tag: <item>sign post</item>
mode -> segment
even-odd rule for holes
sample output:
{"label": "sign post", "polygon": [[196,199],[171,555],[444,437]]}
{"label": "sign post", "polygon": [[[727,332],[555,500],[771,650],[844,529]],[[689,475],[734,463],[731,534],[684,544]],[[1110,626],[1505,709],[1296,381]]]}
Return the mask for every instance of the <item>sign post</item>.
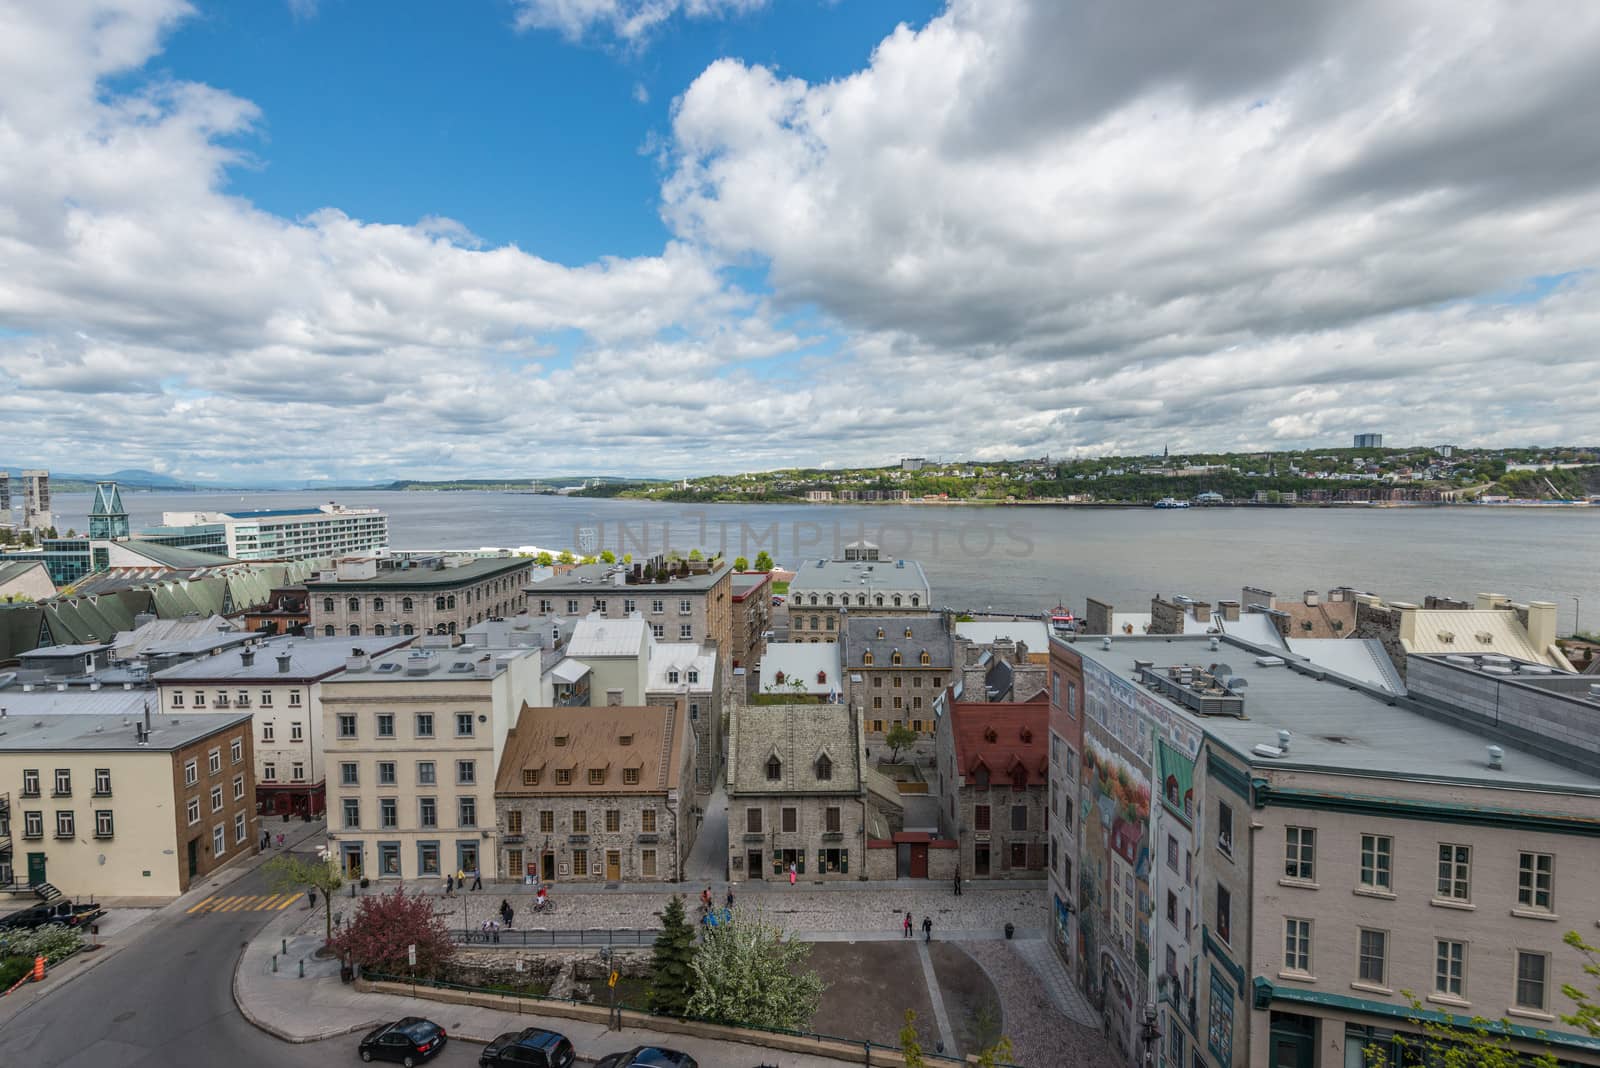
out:
{"label": "sign post", "polygon": [[408,944],[407,953],[408,965],[410,970],[412,982],[412,996],[415,997],[415,970],[417,959],[417,948],[415,943]]}

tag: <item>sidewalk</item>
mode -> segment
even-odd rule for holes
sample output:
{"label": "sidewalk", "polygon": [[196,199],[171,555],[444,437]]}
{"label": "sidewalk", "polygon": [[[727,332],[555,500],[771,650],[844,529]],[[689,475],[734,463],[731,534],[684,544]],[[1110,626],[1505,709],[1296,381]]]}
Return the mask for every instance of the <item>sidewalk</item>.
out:
{"label": "sidewalk", "polygon": [[[691,1053],[704,1068],[748,1068],[753,1062],[788,1068],[826,1068],[863,1063],[863,1058],[846,1061],[813,1055],[784,1052],[763,1047],[629,1027],[615,1033],[596,1023],[562,1017],[511,1012],[391,994],[363,993],[339,980],[337,961],[314,961],[310,956],[321,939],[291,936],[299,918],[292,910],[273,920],[241,953],[234,974],[233,997],[241,1013],[253,1026],[290,1043],[313,1042],[364,1031],[381,1022],[409,1015],[421,1015],[442,1024],[453,1039],[482,1043],[505,1032],[536,1025],[558,1031],[571,1039],[580,1057],[590,1061],[639,1044],[659,1044]],[[288,936],[290,956],[279,958],[277,974],[272,971],[272,957]],[[299,978],[299,961],[306,960],[306,978]]]}

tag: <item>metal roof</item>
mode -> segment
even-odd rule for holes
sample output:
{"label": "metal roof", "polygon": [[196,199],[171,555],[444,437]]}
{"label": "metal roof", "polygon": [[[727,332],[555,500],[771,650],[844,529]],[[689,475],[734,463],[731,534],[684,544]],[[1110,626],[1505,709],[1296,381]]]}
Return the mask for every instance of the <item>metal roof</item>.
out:
{"label": "metal roof", "polygon": [[[354,648],[362,649],[370,656],[377,656],[412,642],[412,637],[395,635],[386,637],[366,636],[355,638],[279,638],[262,642],[250,650],[234,650],[189,661],[158,672],[152,678],[159,683],[198,681],[274,681],[285,682],[320,679],[343,669]],[[280,669],[279,656],[288,655],[291,663],[287,672]],[[244,663],[246,653],[250,654],[251,664]],[[241,633],[234,637],[257,637]]]}
{"label": "metal roof", "polygon": [[793,605],[795,595],[803,591],[807,593],[848,590],[853,593],[896,592],[913,592],[921,594],[925,605],[929,594],[929,584],[920,562],[916,560],[845,561],[839,560],[807,560],[798,567],[790,584],[790,600]]}
{"label": "metal roof", "polygon": [[621,657],[638,656],[646,645],[650,633],[646,622],[637,614],[626,619],[607,619],[594,613],[578,621],[567,647],[568,656],[577,657]]}
{"label": "metal roof", "polygon": [[[760,662],[760,685],[763,692],[767,692],[769,687],[778,686],[777,675],[781,672],[784,677],[784,686],[796,678],[804,684],[804,693],[822,695],[843,691],[840,660],[840,646],[836,643],[790,642],[784,643],[772,642],[767,645]],[[820,672],[826,675],[825,681],[819,683],[816,678]]]}
{"label": "metal roof", "polygon": [[143,722],[142,713],[138,717],[118,715],[52,715],[29,719],[8,716],[4,727],[0,727],[0,751],[71,751],[86,750],[109,751],[173,751],[238,725],[250,723],[251,714],[187,714],[179,716],[154,716],[148,742],[142,745],[136,739],[133,721]]}
{"label": "metal roof", "polygon": [[[647,691],[665,691],[687,686],[696,691],[711,691],[715,677],[715,648],[688,642],[652,643],[649,653]],[[670,682],[668,675],[674,669],[680,673],[679,682]],[[698,682],[688,682],[687,675],[690,670],[697,672]]]}

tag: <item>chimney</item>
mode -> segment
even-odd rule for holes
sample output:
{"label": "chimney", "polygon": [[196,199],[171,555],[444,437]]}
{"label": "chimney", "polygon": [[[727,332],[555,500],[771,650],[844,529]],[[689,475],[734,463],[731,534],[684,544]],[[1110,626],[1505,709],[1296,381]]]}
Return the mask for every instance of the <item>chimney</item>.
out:
{"label": "chimney", "polygon": [[1556,637],[1557,615],[1557,604],[1550,602],[1534,601],[1528,603],[1528,615],[1527,626],[1529,641],[1541,657],[1546,656]]}
{"label": "chimney", "polygon": [[289,673],[291,668],[292,654],[285,652],[277,655],[276,659],[279,673]]}
{"label": "chimney", "polygon": [[245,667],[249,667],[253,665],[255,653],[253,649],[246,647],[241,649],[240,653],[241,665]]}
{"label": "chimney", "polygon": [[144,706],[144,725],[143,727],[145,736],[147,739],[151,729],[151,712],[148,700]]}
{"label": "chimney", "polygon": [[1211,610],[1211,606],[1208,602],[1198,601],[1194,601],[1193,605],[1196,621],[1203,624],[1210,622]]}
{"label": "chimney", "polygon": [[1320,598],[1318,592],[1314,590],[1306,590],[1303,595],[1303,602],[1306,606],[1311,607],[1319,606]]}
{"label": "chimney", "polygon": [[1224,622],[1238,622],[1240,611],[1239,601],[1227,600],[1218,601],[1217,607]]}
{"label": "chimney", "polygon": [[345,670],[353,672],[364,672],[370,668],[370,660],[364,650],[354,647],[345,662]]}
{"label": "chimney", "polygon": [[1392,602],[1389,607],[1398,613],[1398,636],[1401,641],[1411,641],[1415,639],[1418,606],[1413,603],[1405,602]]}
{"label": "chimney", "polygon": [[1480,592],[1476,596],[1476,609],[1482,611],[1495,610],[1509,603],[1509,599],[1504,595]]}

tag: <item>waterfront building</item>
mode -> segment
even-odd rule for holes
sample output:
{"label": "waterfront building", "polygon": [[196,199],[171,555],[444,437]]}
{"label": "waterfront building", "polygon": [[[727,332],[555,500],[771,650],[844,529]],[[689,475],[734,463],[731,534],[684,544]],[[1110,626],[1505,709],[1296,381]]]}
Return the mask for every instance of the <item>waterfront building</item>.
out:
{"label": "waterfront building", "polygon": [[1416,992],[1426,1018],[1463,1023],[1471,1016],[1510,1020],[1513,1043],[1588,1063],[1600,1045],[1560,1022],[1562,983],[1583,983],[1582,958],[1561,943],[1567,916],[1592,914],[1600,878],[1600,745],[1582,725],[1592,719],[1586,681],[1530,659],[1502,664],[1500,655],[1411,655],[1406,695],[1276,655],[1224,635],[1052,641],[1052,742],[1068,760],[1071,735],[1082,729],[1076,776],[1051,774],[1051,807],[1060,840],[1049,881],[1057,920],[1051,936],[1089,996],[1104,1007],[1108,1036],[1132,1063],[1192,1063],[1338,1068],[1380,1051],[1399,1064],[1396,1036],[1420,1038],[1406,991]]}
{"label": "waterfront building", "polygon": [[0,527],[12,528],[12,510],[10,474],[8,470],[0,469]]}
{"label": "waterfront building", "polygon": [[654,577],[671,572],[666,581],[644,581],[644,565],[582,564],[525,586],[529,605],[539,614],[560,614],[574,617],[595,614],[605,619],[622,620],[640,614],[655,640],[698,643],[715,642],[719,651],[734,649],[732,566],[720,559],[684,561],[675,570],[658,557],[649,566]]}
{"label": "waterfront building", "polygon": [[26,470],[22,472],[23,486],[23,515],[22,526],[24,530],[43,531],[53,526],[51,515],[51,498],[49,482],[49,472],[45,470]]}
{"label": "waterfront building", "polygon": [[805,561],[797,568],[788,593],[791,641],[838,641],[847,612],[885,616],[929,616],[932,612],[928,581],[918,560],[877,560],[877,547],[864,542],[846,548],[847,559]]}
{"label": "waterfront building", "polygon": [[[237,649],[196,658],[155,673],[152,677],[158,691],[158,709],[172,716],[227,710],[247,711],[253,716],[255,801],[264,814],[320,815],[326,808],[324,725],[321,704],[322,682],[347,668],[354,651],[349,639],[292,639],[257,641]],[[361,638],[361,648],[373,656],[407,644],[410,638]]]}
{"label": "waterfront building", "polygon": [[862,773],[866,763],[858,716],[844,704],[745,705],[733,718],[729,728],[727,789],[729,870],[732,880],[784,880],[792,863],[798,877],[831,881],[866,877],[865,853],[870,810]]}
{"label": "waterfront building", "polygon": [[959,869],[965,877],[986,879],[1033,878],[1048,865],[1048,838],[1046,812],[1049,741],[1047,695],[1043,692],[1026,702],[997,703],[961,701],[954,687],[947,687],[936,703],[935,749],[941,837],[959,843]]}
{"label": "waterfront building", "polygon": [[945,616],[849,616],[842,655],[849,704],[860,714],[869,742],[877,745],[890,726],[903,725],[922,735],[934,731],[934,701],[954,677],[954,649]]}
{"label": "waterfront building", "polygon": [[91,540],[108,541],[129,538],[129,519],[120,497],[120,492],[115,482],[99,482],[96,487],[95,498],[89,514],[89,536]]}
{"label": "waterfront building", "polygon": [[498,869],[508,879],[537,876],[545,882],[676,882],[682,878],[682,866],[699,828],[690,808],[696,749],[684,701],[633,707],[573,708],[524,706],[507,740],[495,784],[495,815],[500,853]]}
{"label": "waterfront building", "polygon": [[335,570],[326,570],[304,583],[310,600],[310,627],[316,636],[333,636],[454,634],[490,619],[516,615],[527,605],[524,591],[532,561],[516,557],[472,559],[449,556],[427,561],[401,561],[392,566],[371,558],[341,559]]}
{"label": "waterfront building", "polygon": [[421,647],[394,650],[375,657],[352,654],[343,671],[322,681],[323,741],[328,772],[329,844],[347,877],[442,879],[446,871],[481,869],[484,878],[499,878],[499,851],[494,829],[494,785],[506,740],[524,705],[538,699],[545,650],[536,645],[502,649],[467,644],[450,645],[450,635],[422,639]]}
{"label": "waterfront building", "polygon": [[730,668],[750,667],[760,660],[765,646],[767,634],[771,628],[771,609],[772,585],[770,572],[736,572],[731,577],[732,614],[731,645],[725,652],[731,659]]}
{"label": "waterfront building", "polygon": [[115,897],[153,901],[174,898],[220,869],[256,852],[259,834],[254,813],[251,738],[248,713],[169,717],[87,713],[74,715],[42,715],[31,721],[8,715],[6,729],[0,731],[0,885],[52,885],[67,897]]}
{"label": "waterfront building", "polygon": [[193,546],[238,560],[286,560],[376,553],[388,545],[388,516],[376,508],[351,508],[331,502],[322,506],[209,512],[163,512],[162,527],[139,536],[152,540],[163,540],[170,544],[185,544],[184,538],[193,540]]}

